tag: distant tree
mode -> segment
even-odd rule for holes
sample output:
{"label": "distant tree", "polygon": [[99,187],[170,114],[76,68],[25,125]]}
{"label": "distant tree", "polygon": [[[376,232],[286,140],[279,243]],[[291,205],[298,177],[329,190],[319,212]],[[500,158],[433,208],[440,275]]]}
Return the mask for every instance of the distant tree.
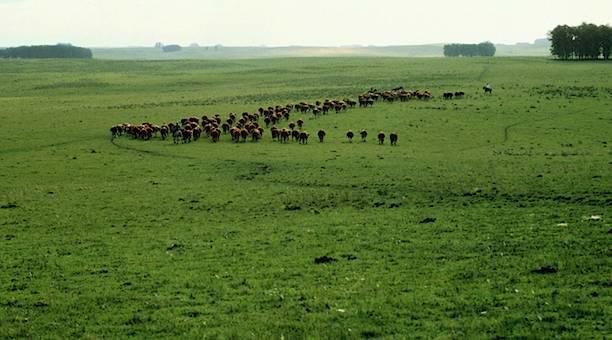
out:
{"label": "distant tree", "polygon": [[552,30],[550,34],[551,48],[551,54],[552,54],[562,59],[567,59],[571,58],[574,52],[574,41],[575,37],[572,28],[566,25],[559,25]]}
{"label": "distant tree", "polygon": [[580,59],[596,59],[600,57],[601,51],[601,42],[600,31],[597,25],[591,24],[583,23],[576,28],[576,40],[578,44],[579,50],[579,55]]}
{"label": "distant tree", "polygon": [[166,45],[162,47],[162,50],[165,52],[176,52],[181,50],[182,49],[181,46],[174,44],[172,45]]}
{"label": "distant tree", "polygon": [[496,51],[496,47],[490,42],[483,42],[478,45],[478,49],[480,57],[481,56],[487,56],[491,57],[495,55]]}
{"label": "distant tree", "polygon": [[160,49],[164,47],[162,46],[164,46],[162,42],[156,42],[154,46],[154,48]]}
{"label": "distant tree", "polygon": [[601,45],[601,49],[603,57],[605,60],[609,60],[612,53],[612,27],[606,25],[603,25],[599,26]]}
{"label": "distant tree", "polygon": [[551,54],[562,60],[573,59],[598,59],[601,55],[605,59],[609,59],[611,53],[612,43],[612,28],[607,25],[598,26],[594,24],[583,23],[579,26],[559,25],[552,30],[549,35],[549,39],[551,42]]}
{"label": "distant tree", "polygon": [[453,44],[447,44],[443,46],[443,52],[444,56],[449,57],[455,57],[459,55],[455,53],[455,45]]}
{"label": "distant tree", "polygon": [[478,44],[450,44],[444,45],[443,50],[444,56],[451,57],[455,57],[462,56],[466,57],[481,56],[494,56],[496,51],[495,45],[490,42],[485,42]]}
{"label": "distant tree", "polygon": [[67,44],[60,44],[56,45],[21,46],[20,47],[8,48],[0,52],[0,57],[7,58],[92,58],[92,53],[90,49],[78,47]]}

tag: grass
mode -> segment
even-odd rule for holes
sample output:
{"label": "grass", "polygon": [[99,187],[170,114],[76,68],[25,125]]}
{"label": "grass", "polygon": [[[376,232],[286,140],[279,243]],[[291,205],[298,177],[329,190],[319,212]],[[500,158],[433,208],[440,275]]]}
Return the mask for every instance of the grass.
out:
{"label": "grass", "polygon": [[[305,338],[432,337],[606,338],[610,336],[611,302],[610,215],[612,211],[611,130],[612,70],[608,63],[561,63],[539,58],[409,59],[379,58],[302,58],[227,61],[0,61],[0,119],[4,136],[0,151],[0,337],[140,337]],[[123,122],[168,122],[187,115],[251,111],[261,106],[355,95],[371,87],[386,89],[401,85],[415,89],[431,89],[435,100],[387,104],[316,118],[304,116],[312,137],[308,145],[272,143],[268,131],[260,143],[232,144],[226,135],[217,145],[204,139],[184,146],[156,140],[145,142],[122,137],[111,143],[109,126]],[[399,146],[344,141],[344,132],[350,128],[399,132]],[[440,98],[442,91],[466,91],[466,99],[445,101]],[[328,140],[320,145],[314,136],[319,127],[328,130]],[[484,81],[493,83],[493,96],[480,94]],[[552,265],[558,272],[540,275],[531,271]],[[325,264],[314,264],[323,255],[336,260]]]}

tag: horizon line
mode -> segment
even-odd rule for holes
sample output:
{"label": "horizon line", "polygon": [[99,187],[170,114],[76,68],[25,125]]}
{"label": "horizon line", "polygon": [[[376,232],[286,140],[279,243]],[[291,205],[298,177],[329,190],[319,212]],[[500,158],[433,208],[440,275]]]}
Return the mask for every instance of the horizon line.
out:
{"label": "horizon line", "polygon": [[[194,42],[188,44],[172,43],[165,43],[161,42],[164,46],[173,45],[178,45],[183,48],[223,47],[228,48],[377,48],[400,47],[438,46],[442,46],[448,44],[479,44],[477,43],[447,42],[426,43],[418,44],[392,44],[386,45],[366,44],[368,45],[360,44],[328,45],[302,45],[298,44],[292,45],[267,45],[263,44],[257,45],[225,45],[221,43],[213,44],[202,44]],[[89,48],[155,48],[156,43],[148,45],[96,45],[78,45],[66,42],[57,42],[53,44],[33,44],[27,45],[25,44],[9,46],[0,45],[0,48],[6,48],[26,46],[30,46],[59,45],[63,44]],[[509,46],[523,44],[535,45],[538,40],[550,40],[547,38],[539,38],[531,42],[527,41],[523,41],[511,43],[497,43],[487,40],[480,42],[490,42],[496,45],[504,45]],[[198,46],[190,46],[194,44]]]}

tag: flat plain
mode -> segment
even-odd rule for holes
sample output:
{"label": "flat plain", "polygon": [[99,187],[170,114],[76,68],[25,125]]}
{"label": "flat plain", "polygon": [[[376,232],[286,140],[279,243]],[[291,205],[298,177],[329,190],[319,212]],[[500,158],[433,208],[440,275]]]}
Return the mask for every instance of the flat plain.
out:
{"label": "flat plain", "polygon": [[[610,241],[612,230],[612,68],[609,62],[560,62],[543,58],[297,58],[257,60],[105,61],[0,61],[0,119],[3,135],[0,147],[0,338],[131,337],[293,338],[444,337],[604,338],[612,336],[612,263]],[[204,138],[192,143],[174,145],[171,140],[136,140],[123,136],[111,141],[109,127],[119,123],[169,123],[182,117],[257,111],[257,107],[353,97],[373,87],[384,91],[398,86],[433,91],[433,100],[384,103],[320,116],[292,112],[291,119],[303,117],[311,137],[307,145],[273,142],[267,129],[261,142],[232,143],[226,134],[218,144]],[[398,146],[378,145],[374,136],[380,130],[399,133]],[[368,142],[346,142],[345,131],[370,130]],[[442,100],[443,91],[465,91],[464,99]],[[314,137],[321,127],[328,132],[324,144]],[[482,94],[485,81],[493,85],[493,95]],[[315,264],[315,259],[325,257],[328,263]]]}

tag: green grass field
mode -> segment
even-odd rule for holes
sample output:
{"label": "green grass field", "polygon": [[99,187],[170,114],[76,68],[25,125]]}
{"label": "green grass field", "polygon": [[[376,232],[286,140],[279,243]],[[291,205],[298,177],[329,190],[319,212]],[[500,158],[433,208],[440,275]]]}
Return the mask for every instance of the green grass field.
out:
{"label": "green grass field", "polygon": [[[403,338],[408,337],[477,338],[510,337],[539,338],[611,338],[612,234],[612,64],[599,62],[559,62],[537,58],[410,59],[388,58],[299,58],[231,61],[38,61],[0,60],[0,116],[3,138],[0,148],[0,338],[204,337],[219,338]],[[216,145],[205,139],[181,146],[168,141],[110,140],[109,126],[119,123],[171,122],[183,116],[250,111],[262,106],[356,96],[371,87],[387,89],[402,85],[411,89],[431,89],[434,100],[377,105],[316,118],[304,115],[311,138],[307,145],[272,143],[268,131],[261,142],[233,144],[226,135]],[[373,133],[379,130],[399,132],[398,146],[377,145]],[[368,143],[346,143],[344,133],[347,129],[371,131]],[[466,99],[443,101],[442,91],[466,91]],[[328,141],[319,144],[314,133],[321,127],[328,131]],[[552,265],[558,272],[540,275],[531,271]],[[481,94],[485,81],[494,84],[493,96]],[[326,264],[314,264],[323,255],[337,260]]]}

